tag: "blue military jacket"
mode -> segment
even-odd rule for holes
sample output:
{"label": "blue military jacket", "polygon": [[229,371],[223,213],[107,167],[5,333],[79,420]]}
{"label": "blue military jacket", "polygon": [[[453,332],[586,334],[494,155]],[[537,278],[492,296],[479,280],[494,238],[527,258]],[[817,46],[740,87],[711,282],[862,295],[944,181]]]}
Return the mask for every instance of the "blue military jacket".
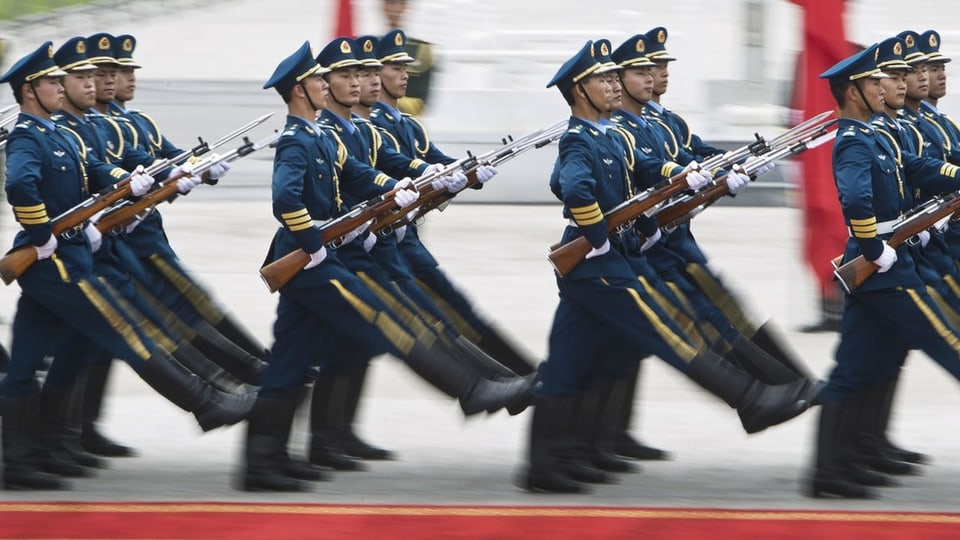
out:
{"label": "blue military jacket", "polygon": [[285,128],[277,142],[272,179],[273,213],[282,225],[275,236],[271,257],[279,258],[299,247],[311,254],[323,246],[320,230],[313,225],[313,220],[326,220],[340,215],[347,210],[343,193],[347,192],[365,200],[391,190],[396,181],[348,155],[348,151],[334,133],[326,132],[315,123],[289,114]]}
{"label": "blue military jacket", "polygon": [[[940,161],[899,152],[888,136],[877,132],[872,126],[854,119],[840,118],[833,151],[833,172],[844,217],[851,234],[846,247],[843,260],[848,261],[862,254],[869,260],[875,260],[883,250],[883,241],[890,237],[891,233],[878,233],[878,226],[892,223],[913,206],[912,188],[933,192],[942,192],[960,188],[960,182],[956,181],[957,167]],[[889,271],[872,275],[858,290],[868,291],[901,287],[923,287],[915,262],[904,245],[897,249],[898,260]]]}
{"label": "blue military jacket", "polygon": [[141,111],[133,109],[124,109],[113,101],[109,106],[109,112],[112,118],[129,121],[131,129],[130,135],[132,144],[138,147],[152,156],[162,158],[171,158],[179,155],[182,151],[163,135],[157,123],[149,116]]}
{"label": "blue military jacket", "polygon": [[431,141],[425,128],[417,119],[408,114],[402,113],[398,116],[395,111],[380,101],[372,106],[370,120],[373,124],[387,132],[396,139],[399,152],[406,156],[420,159],[431,164],[437,163],[444,164],[453,163],[455,159],[445,154]]}
{"label": "blue military jacket", "polygon": [[691,131],[686,121],[680,115],[653,102],[649,102],[645,108],[645,114],[670,130],[676,139],[674,143],[679,151],[685,151],[697,161],[701,161],[714,155],[724,153],[724,150],[704,143],[700,137]]}
{"label": "blue military jacket", "polygon": [[15,126],[9,136],[6,148],[7,166],[6,195],[23,230],[16,235],[14,248],[29,244],[42,245],[49,240],[52,230],[50,220],[74,207],[90,196],[90,176],[111,175],[111,170],[117,179],[125,174],[122,170],[102,164],[94,164],[95,170],[88,169],[86,162],[86,149],[79,136],[62,127],[51,128],[30,115],[21,113]]}

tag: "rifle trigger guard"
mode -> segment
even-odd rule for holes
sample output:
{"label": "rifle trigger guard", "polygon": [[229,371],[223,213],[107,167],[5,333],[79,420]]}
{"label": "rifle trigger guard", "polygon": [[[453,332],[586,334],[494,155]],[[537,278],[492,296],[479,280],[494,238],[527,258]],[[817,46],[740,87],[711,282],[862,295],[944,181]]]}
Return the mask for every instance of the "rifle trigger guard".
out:
{"label": "rifle trigger guard", "polygon": [[387,225],[377,231],[376,233],[380,238],[385,238],[394,233],[393,225]]}

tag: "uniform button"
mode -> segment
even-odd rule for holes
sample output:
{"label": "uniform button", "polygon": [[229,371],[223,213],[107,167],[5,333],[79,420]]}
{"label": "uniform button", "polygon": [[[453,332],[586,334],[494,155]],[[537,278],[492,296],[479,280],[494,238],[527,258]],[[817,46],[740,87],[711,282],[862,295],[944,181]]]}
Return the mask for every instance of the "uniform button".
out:
{"label": "uniform button", "polygon": [[65,171],[66,169],[65,165],[62,165],[61,167],[61,171]]}

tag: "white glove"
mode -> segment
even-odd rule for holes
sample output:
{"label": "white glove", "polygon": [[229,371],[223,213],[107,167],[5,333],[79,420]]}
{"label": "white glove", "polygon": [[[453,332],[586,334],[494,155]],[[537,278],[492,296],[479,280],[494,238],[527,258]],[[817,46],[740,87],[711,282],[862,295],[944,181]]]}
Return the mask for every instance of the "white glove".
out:
{"label": "white glove", "polygon": [[[229,163],[225,160],[224,160],[212,165],[207,171],[208,178],[212,181],[217,181],[225,175],[227,171],[229,171],[231,167]],[[218,154],[214,153],[208,158],[212,161],[221,158]]]}
{"label": "white glove", "polygon": [[476,170],[477,181],[482,184],[488,181],[494,177],[498,172],[494,166],[490,165],[480,165]]}
{"label": "white glove", "polygon": [[654,246],[661,238],[662,234],[659,228],[655,232],[652,236],[646,238],[640,247],[640,251],[644,252]]}
{"label": "white glove", "polygon": [[692,161],[684,168],[683,172],[687,172],[686,181],[690,189],[695,191],[700,189],[707,185],[712,179],[712,175],[707,171],[696,169],[700,166],[696,161]]}
{"label": "white glove", "polygon": [[90,245],[91,252],[96,252],[100,249],[102,242],[102,234],[97,228],[95,224],[91,222],[86,225],[83,231]]}
{"label": "white glove", "polygon": [[341,242],[345,245],[350,243],[364,233],[369,227],[372,223],[371,219],[360,226],[344,235]]}
{"label": "white glove", "polygon": [[145,173],[143,165],[138,165],[131,174],[130,181],[131,192],[133,196],[140,197],[149,191],[150,187],[154,184],[155,180],[151,175]]}
{"label": "white glove", "polygon": [[461,171],[457,170],[447,177],[447,182],[446,187],[448,192],[453,193],[459,192],[465,188],[468,180],[465,174]]}
{"label": "white glove", "polygon": [[770,172],[775,168],[775,164],[773,161],[769,161],[758,168],[754,174],[755,178]]}
{"label": "white glove", "polygon": [[369,234],[363,241],[363,247],[366,252],[369,253],[377,243],[377,234]]}
{"label": "white glove", "polygon": [[[403,188],[396,192],[394,198],[396,203],[401,209],[411,205],[419,199],[419,192],[412,189],[407,189],[400,185],[404,183],[402,181],[397,184],[397,186]],[[404,179],[409,185],[411,183],[409,179]]]}
{"label": "white glove", "polygon": [[320,249],[315,252],[310,254],[310,262],[304,266],[304,270],[312,268],[318,265],[323,262],[327,255],[326,248],[322,246]]}
{"label": "white glove", "polygon": [[926,247],[930,240],[931,236],[929,230],[924,230],[917,234],[921,245],[921,247]]}
{"label": "white glove", "polygon": [[737,194],[750,183],[750,179],[749,175],[745,174],[739,165],[735,165],[732,169],[726,176],[726,182],[728,189],[731,194]]}
{"label": "white glove", "polygon": [[439,171],[443,169],[444,165],[436,163],[434,164],[429,164],[427,168],[425,168],[421,176],[425,176]]}
{"label": "white glove", "polygon": [[55,251],[57,247],[58,243],[55,235],[51,235],[50,239],[42,246],[34,246],[37,251],[37,259],[41,260],[49,258]]}
{"label": "white glove", "polygon": [[405,235],[407,227],[406,225],[405,225],[395,229],[395,233],[398,243],[402,241]]}
{"label": "white glove", "polygon": [[883,273],[889,270],[897,260],[898,258],[896,250],[884,241],[883,246],[883,251],[879,257],[871,262],[875,264],[879,267],[878,272]]}
{"label": "white glove", "polygon": [[610,244],[609,239],[606,239],[603,245],[598,248],[593,248],[585,257],[585,259],[588,259],[604,255],[610,250]]}
{"label": "white glove", "polygon": [[195,187],[202,183],[201,177],[194,175],[184,176],[177,180],[177,189],[180,194],[186,194],[190,192]]}

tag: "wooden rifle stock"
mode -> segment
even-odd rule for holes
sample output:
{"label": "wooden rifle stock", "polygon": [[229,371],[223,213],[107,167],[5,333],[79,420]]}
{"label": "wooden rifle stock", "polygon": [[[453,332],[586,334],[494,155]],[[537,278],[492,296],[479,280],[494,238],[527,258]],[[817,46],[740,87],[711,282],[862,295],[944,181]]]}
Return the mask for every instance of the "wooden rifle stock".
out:
{"label": "wooden rifle stock", "polygon": [[[398,189],[394,189],[376,198],[359,205],[349,212],[322,225],[320,229],[323,244],[334,248],[339,247],[339,242],[345,235],[371,221],[371,227],[376,224],[380,217],[396,208],[394,197]],[[301,249],[297,249],[280,258],[275,260],[260,268],[259,274],[271,292],[275,292],[285,285],[302,270],[310,261],[310,255]]]}
{"label": "wooden rifle stock", "polygon": [[177,180],[187,175],[181,171],[169,177],[163,181],[160,187],[148,192],[135,201],[131,201],[106,212],[96,223],[97,229],[103,234],[109,234],[116,235],[121,233],[129,224],[135,220],[140,212],[161,203],[177,193]]}
{"label": "wooden rifle stock", "polygon": [[[918,208],[916,212],[905,218],[895,227],[892,236],[886,243],[896,249],[910,238],[932,227],[941,219],[960,211],[960,191],[944,196],[933,199],[926,204]],[[834,275],[848,293],[852,293],[879,269],[877,265],[866,259],[862,254],[841,265],[834,270]]]}
{"label": "wooden rifle stock", "polygon": [[[652,208],[661,202],[689,188],[686,180],[687,170],[671,178],[669,184],[659,188],[645,191],[620,204],[604,216],[607,226],[608,234],[612,234]],[[581,263],[593,247],[585,237],[580,236],[560,246],[549,253],[548,258],[559,276],[563,277]]]}

